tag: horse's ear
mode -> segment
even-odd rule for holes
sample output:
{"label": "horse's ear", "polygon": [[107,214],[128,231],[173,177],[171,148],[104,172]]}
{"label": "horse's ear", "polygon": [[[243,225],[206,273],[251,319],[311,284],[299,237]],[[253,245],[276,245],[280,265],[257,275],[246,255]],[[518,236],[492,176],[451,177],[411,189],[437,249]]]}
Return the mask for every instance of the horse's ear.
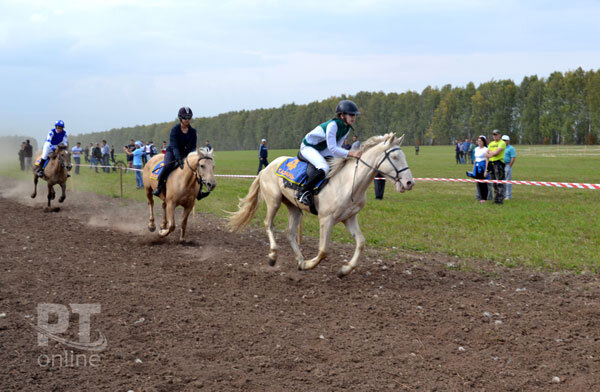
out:
{"label": "horse's ear", "polygon": [[396,141],[396,143],[399,147],[400,146],[402,145],[405,134],[403,134],[403,135],[399,137]]}
{"label": "horse's ear", "polygon": [[396,137],[394,133],[390,133],[385,135],[386,139],[384,144],[387,145],[392,145],[394,142]]}

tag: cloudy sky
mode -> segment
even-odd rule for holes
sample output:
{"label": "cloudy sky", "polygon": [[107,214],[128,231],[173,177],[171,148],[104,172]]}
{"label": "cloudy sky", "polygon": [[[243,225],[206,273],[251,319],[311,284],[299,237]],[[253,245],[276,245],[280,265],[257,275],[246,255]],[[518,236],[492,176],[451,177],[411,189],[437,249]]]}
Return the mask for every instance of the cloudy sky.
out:
{"label": "cloudy sky", "polygon": [[293,102],[301,104],[334,96],[362,91],[402,92],[447,84],[457,86],[509,78],[519,84],[523,77],[535,74],[545,78],[554,70],[565,72],[581,67],[585,70],[600,68],[600,1],[425,0],[304,0],[300,1],[244,0],[193,1],[189,0],[0,0],[0,135],[20,134],[42,139],[57,119],[63,119],[70,134],[174,120],[178,108],[187,104],[197,116],[211,116],[234,110],[276,107]]}

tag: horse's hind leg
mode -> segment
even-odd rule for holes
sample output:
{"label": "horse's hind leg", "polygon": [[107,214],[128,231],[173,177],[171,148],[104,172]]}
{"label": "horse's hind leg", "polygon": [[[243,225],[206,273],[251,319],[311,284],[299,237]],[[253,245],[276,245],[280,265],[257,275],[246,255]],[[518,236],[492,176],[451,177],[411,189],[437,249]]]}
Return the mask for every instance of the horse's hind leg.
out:
{"label": "horse's hind leg", "polygon": [[61,190],[61,196],[58,201],[60,203],[64,202],[64,201],[66,198],[66,182],[60,184]]}
{"label": "horse's hind leg", "polygon": [[38,174],[34,173],[34,190],[32,194],[31,193],[31,198],[35,198],[37,194],[37,185],[39,180],[37,175]]}
{"label": "horse's hind leg", "polygon": [[51,199],[52,201],[55,197],[55,193],[52,185],[48,185],[48,193],[47,197],[48,201],[48,206],[46,207],[50,208],[51,206]]}
{"label": "horse's hind leg", "polygon": [[288,239],[295,254],[298,265],[301,265],[304,259],[298,244],[297,239],[297,229],[302,217],[302,210],[290,203],[291,204],[287,204],[289,215],[287,232],[288,234]]}
{"label": "horse's hind leg", "polygon": [[274,195],[268,195],[271,197],[264,197],[266,204],[267,210],[265,220],[264,222],[266,231],[269,239],[270,245],[270,252],[268,256],[269,265],[274,266],[277,260],[278,256],[278,247],[276,243],[273,228],[274,228],[273,224],[274,218],[281,204],[282,197],[281,193]]}
{"label": "horse's hind leg", "polygon": [[147,203],[148,203],[150,215],[149,216],[149,221],[148,228],[150,232],[154,232],[156,230],[154,214],[153,213],[154,202],[153,198],[152,189],[150,188],[146,188]]}
{"label": "horse's hind leg", "polygon": [[167,206],[166,201],[164,198],[161,205],[162,207],[162,222],[160,228],[161,230],[165,230],[167,227]]}
{"label": "horse's hind leg", "polygon": [[181,225],[181,232],[180,236],[179,243],[184,243],[184,239],[187,225],[188,218],[193,207],[193,204],[189,207],[184,208],[184,210]]}
{"label": "horse's hind leg", "polygon": [[326,258],[331,234],[331,231],[333,227],[333,219],[330,215],[326,217],[320,218],[320,233],[319,250],[318,254],[314,259],[306,260],[299,264],[299,270],[308,270],[314,268],[325,258]]}
{"label": "horse's hind leg", "polygon": [[365,240],[358,223],[357,215],[354,216],[345,221],[344,222],[345,226],[355,239],[356,243],[356,246],[354,254],[350,261],[342,266],[337,272],[337,276],[341,278],[351,272],[356,266],[358,260],[365,245]]}
{"label": "horse's hind leg", "polygon": [[168,219],[168,225],[165,229],[161,229],[158,234],[162,237],[166,236],[175,229],[175,224],[174,211],[176,206],[174,202],[168,202],[170,203],[166,203],[166,214],[164,214],[164,218],[162,219]]}

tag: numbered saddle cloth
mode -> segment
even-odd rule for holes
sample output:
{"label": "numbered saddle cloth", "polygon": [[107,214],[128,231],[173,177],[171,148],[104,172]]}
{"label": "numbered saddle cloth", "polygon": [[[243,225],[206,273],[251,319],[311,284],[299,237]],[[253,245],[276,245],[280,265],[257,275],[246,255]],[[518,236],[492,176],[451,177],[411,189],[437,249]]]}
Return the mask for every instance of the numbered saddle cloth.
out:
{"label": "numbered saddle cloth", "polygon": [[159,162],[153,167],[149,177],[152,179],[157,180],[164,166],[164,160],[163,160]]}
{"label": "numbered saddle cloth", "polygon": [[[297,190],[306,180],[307,176],[307,169],[309,165],[305,162],[297,158],[290,157],[283,161],[276,169],[276,175],[283,178],[286,186]],[[324,179],[315,186],[314,190],[318,191],[329,179]],[[315,170],[312,164],[310,169]]]}

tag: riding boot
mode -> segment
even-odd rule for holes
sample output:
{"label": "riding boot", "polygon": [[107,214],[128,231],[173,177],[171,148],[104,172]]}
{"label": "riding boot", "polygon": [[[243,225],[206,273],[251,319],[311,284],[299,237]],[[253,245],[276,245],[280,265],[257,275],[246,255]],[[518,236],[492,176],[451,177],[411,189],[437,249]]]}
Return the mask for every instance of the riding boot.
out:
{"label": "riding boot", "polygon": [[164,178],[165,168],[163,168],[163,169],[159,175],[157,181],[158,182],[157,187],[153,192],[153,195],[159,197],[163,191],[163,189],[165,186],[165,182]]}
{"label": "riding boot", "polygon": [[44,176],[44,165],[47,159],[45,159],[41,158],[40,161],[37,171],[37,176],[41,178],[42,177]]}
{"label": "riding boot", "polygon": [[320,169],[315,170],[303,185],[297,192],[296,196],[301,203],[309,206],[312,202],[313,194],[315,186],[323,179],[325,178],[326,174],[324,170]]}

